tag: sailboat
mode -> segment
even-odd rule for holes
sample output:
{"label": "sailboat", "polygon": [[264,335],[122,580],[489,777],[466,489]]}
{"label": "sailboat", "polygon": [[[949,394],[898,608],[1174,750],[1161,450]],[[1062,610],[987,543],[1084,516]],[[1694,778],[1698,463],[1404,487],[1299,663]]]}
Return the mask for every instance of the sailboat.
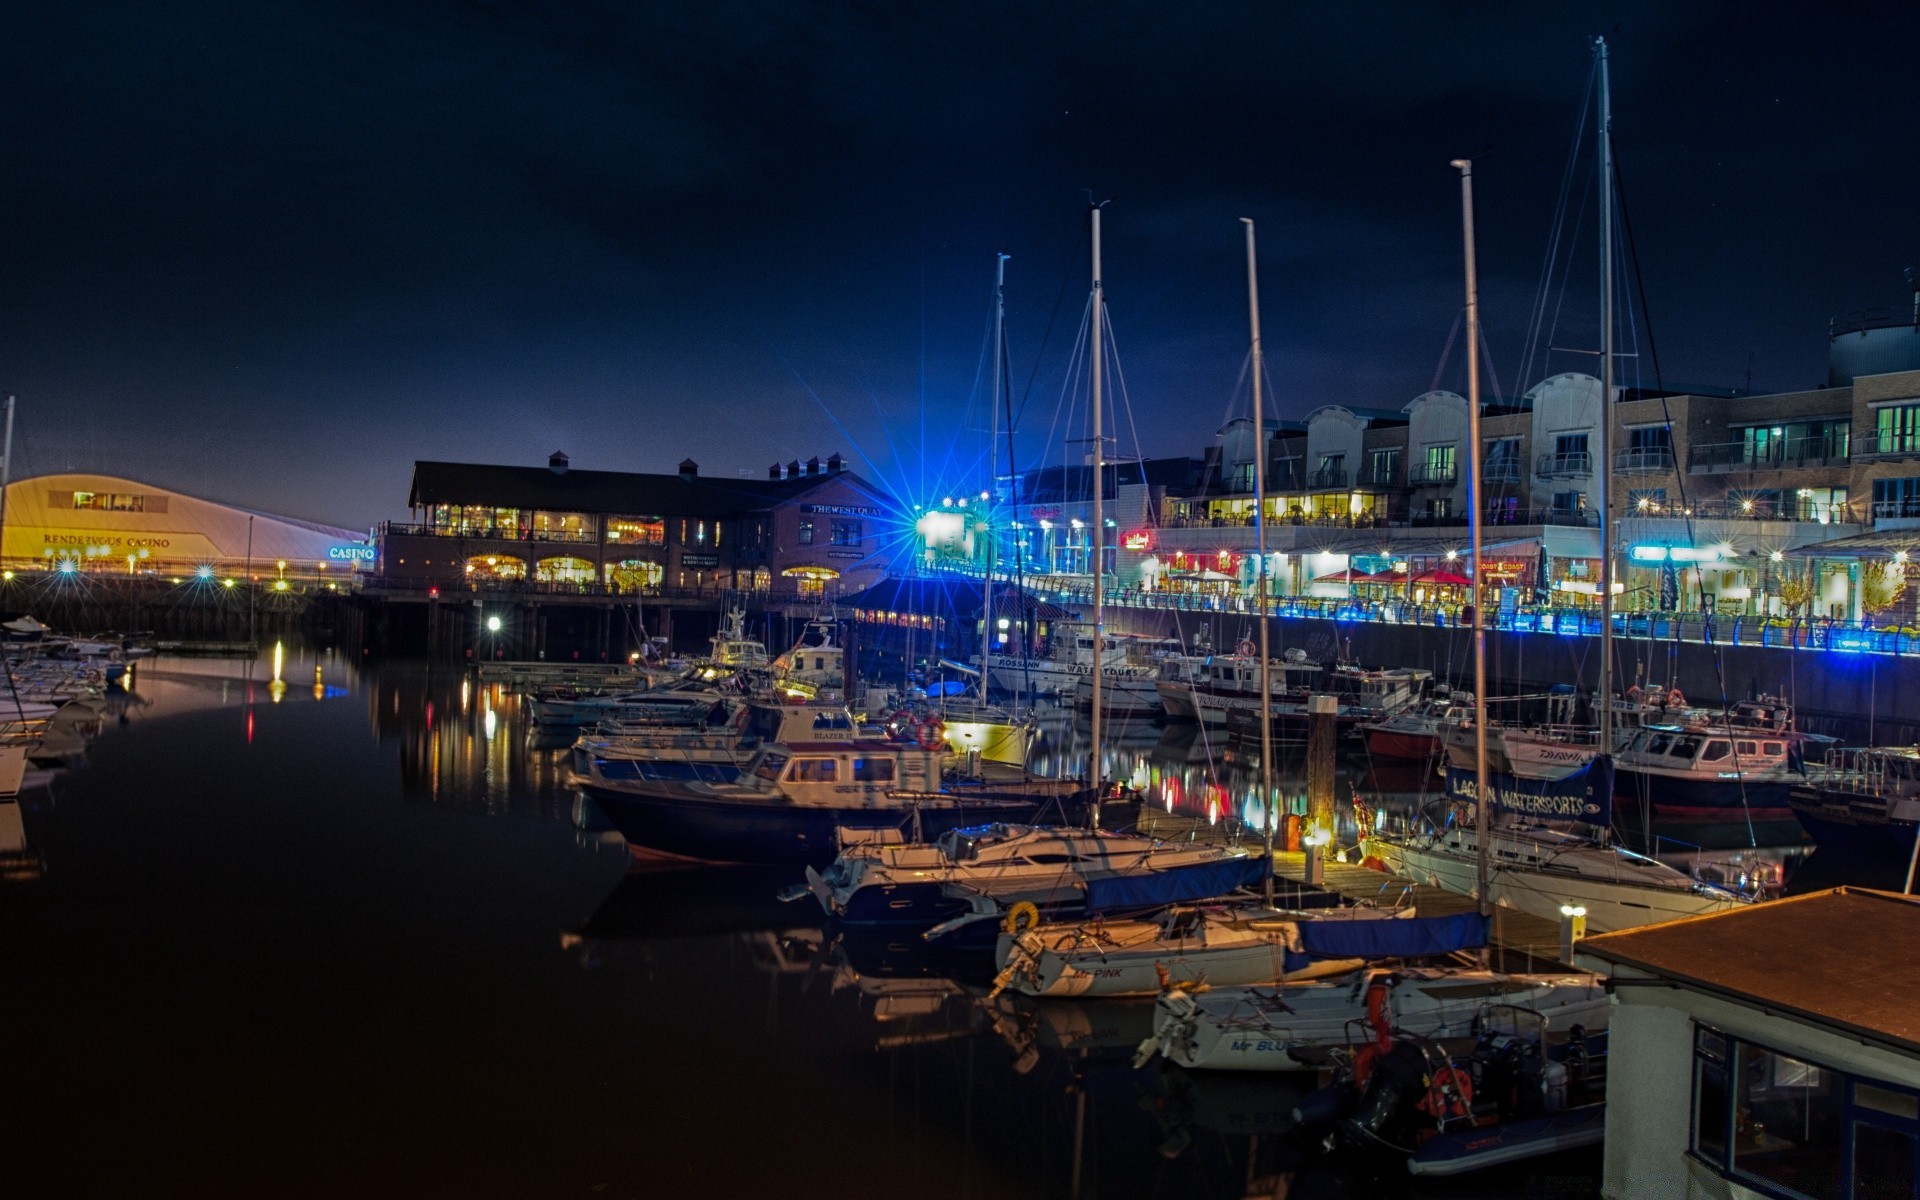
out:
{"label": "sailboat", "polygon": [[[1448,768],[1448,795],[1471,804],[1477,819],[1473,830],[1451,823],[1401,835],[1385,827],[1384,815],[1361,809],[1364,861],[1407,877],[1480,898],[1483,909],[1495,902],[1558,921],[1567,907],[1584,906],[1590,929],[1602,933],[1750,903],[1748,896],[1700,882],[1653,859],[1613,845],[1609,837],[1614,789],[1612,669],[1612,557],[1607,553],[1609,528],[1605,470],[1599,475],[1601,635],[1596,748],[1568,770],[1524,777],[1495,771],[1489,759],[1481,604],[1475,605],[1474,769]],[[1595,39],[1599,102],[1602,405],[1598,422],[1601,462],[1608,462],[1614,379],[1610,109],[1605,41]],[[1477,291],[1473,253],[1470,164],[1461,159],[1467,271],[1470,470],[1469,523],[1477,574],[1481,525]],[[1493,830],[1490,813],[1498,807],[1527,819]],[[1598,831],[1592,835],[1559,826],[1563,822]]]}

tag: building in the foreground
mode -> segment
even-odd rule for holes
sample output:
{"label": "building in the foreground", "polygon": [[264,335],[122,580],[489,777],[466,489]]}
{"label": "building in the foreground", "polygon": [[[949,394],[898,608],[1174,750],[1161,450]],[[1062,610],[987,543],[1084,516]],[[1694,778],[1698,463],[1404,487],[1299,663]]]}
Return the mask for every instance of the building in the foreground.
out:
{"label": "building in the foreground", "polygon": [[373,551],[366,533],[236,507],[124,478],[94,474],[55,474],[20,480],[6,487],[0,555],[7,570],[38,570],[66,574],[118,574],[220,577],[249,575],[320,579],[372,565]]}
{"label": "building in the foreground", "polygon": [[674,475],[575,470],[564,453],[554,453],[544,467],[417,461],[408,500],[415,520],[387,523],[379,529],[379,565],[383,579],[441,586],[515,581],[639,592],[656,588],[783,590],[829,595],[865,587],[884,576],[894,554],[910,553],[904,525],[887,495],[845,468],[840,456],[773,466],[764,478],[703,477],[690,459]]}
{"label": "building in the foreground", "polygon": [[1610,973],[1612,994],[1604,1194],[1614,1200],[1696,1197],[1866,1198],[1920,1195],[1920,897],[1844,888],[1588,939],[1575,954],[1580,966]]}

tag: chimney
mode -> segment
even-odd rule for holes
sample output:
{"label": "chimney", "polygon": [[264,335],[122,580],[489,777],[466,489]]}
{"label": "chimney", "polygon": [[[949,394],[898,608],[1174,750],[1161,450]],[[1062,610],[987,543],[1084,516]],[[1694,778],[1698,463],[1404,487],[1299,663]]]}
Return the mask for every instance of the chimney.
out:
{"label": "chimney", "polygon": [[696,462],[689,457],[680,463],[678,469],[680,477],[683,481],[692,483],[698,475],[698,467]]}
{"label": "chimney", "polygon": [[568,471],[569,459],[564,452],[556,450],[549,457],[549,469],[557,475],[563,475]]}
{"label": "chimney", "polygon": [[809,476],[813,475],[817,475],[821,473],[821,462],[818,456],[813,456],[808,462],[806,466],[806,472]]}
{"label": "chimney", "polygon": [[790,461],[787,470],[787,474],[788,478],[796,478],[800,476],[801,472],[801,465],[798,459]]}
{"label": "chimney", "polygon": [[841,455],[836,452],[829,457],[827,461],[827,469],[830,474],[837,474],[843,472],[845,469],[844,461]]}
{"label": "chimney", "polygon": [[782,479],[782,470],[780,465],[776,461],[769,469],[768,479],[776,481]]}

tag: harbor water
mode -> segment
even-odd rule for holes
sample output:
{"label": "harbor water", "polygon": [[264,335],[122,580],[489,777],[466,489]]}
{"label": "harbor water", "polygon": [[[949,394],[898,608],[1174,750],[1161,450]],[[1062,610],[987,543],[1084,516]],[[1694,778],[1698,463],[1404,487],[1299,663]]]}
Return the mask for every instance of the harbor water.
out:
{"label": "harbor water", "polygon": [[[779,903],[790,874],[735,868],[629,868],[629,851],[568,788],[565,746],[533,737],[523,701],[502,687],[414,662],[368,666],[285,645],[256,661],[159,659],[141,663],[79,763],[21,796],[26,849],[0,885],[0,1031],[9,1111],[0,1179],[11,1196],[422,1196],[1221,1197],[1408,1194],[1578,1197],[1598,1192],[1598,1154],[1550,1159],[1416,1193],[1395,1170],[1326,1160],[1285,1133],[1304,1082],[1132,1067],[1132,1050],[1150,1030],[1151,1003],[989,999],[984,963],[927,956],[912,940],[833,929],[812,903]],[[1264,818],[1246,761],[1201,730],[1128,722],[1107,749],[1106,768],[1162,807],[1256,836]],[[1416,800],[1428,781],[1351,762],[1342,766],[1341,809],[1353,785]],[[1051,720],[1038,762],[1073,770],[1084,754],[1084,730],[1064,714]],[[1304,794],[1298,763],[1276,766],[1288,798]]]}

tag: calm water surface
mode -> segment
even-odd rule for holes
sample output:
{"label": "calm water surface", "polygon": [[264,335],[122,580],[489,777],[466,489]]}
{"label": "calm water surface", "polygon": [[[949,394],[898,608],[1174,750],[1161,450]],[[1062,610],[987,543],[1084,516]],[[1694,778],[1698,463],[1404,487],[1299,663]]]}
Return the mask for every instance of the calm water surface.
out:
{"label": "calm water surface", "polygon": [[[0,1175],[6,1196],[450,1196],[1217,1197],[1381,1194],[1405,1184],[1354,1181],[1279,1136],[1299,1084],[1130,1067],[1129,1053],[1150,1028],[1150,1004],[988,1002],[981,963],[929,960],[910,945],[823,928],[816,908],[771,899],[792,877],[758,869],[679,869],[632,874],[618,840],[577,827],[563,750],[533,742],[517,698],[414,663],[359,670],[336,657],[287,649],[275,685],[271,661],[150,661],[79,767],[23,798],[25,827],[44,873],[0,885],[0,1017],[7,1110]],[[1205,737],[1135,722],[1109,752],[1108,769],[1149,789],[1153,802],[1226,823],[1261,819],[1245,770]],[[1588,1155],[1491,1176],[1437,1195],[1578,1196],[1593,1192],[1598,1158]],[[1052,726],[1048,753],[1070,762],[1082,736],[1070,721]]]}

